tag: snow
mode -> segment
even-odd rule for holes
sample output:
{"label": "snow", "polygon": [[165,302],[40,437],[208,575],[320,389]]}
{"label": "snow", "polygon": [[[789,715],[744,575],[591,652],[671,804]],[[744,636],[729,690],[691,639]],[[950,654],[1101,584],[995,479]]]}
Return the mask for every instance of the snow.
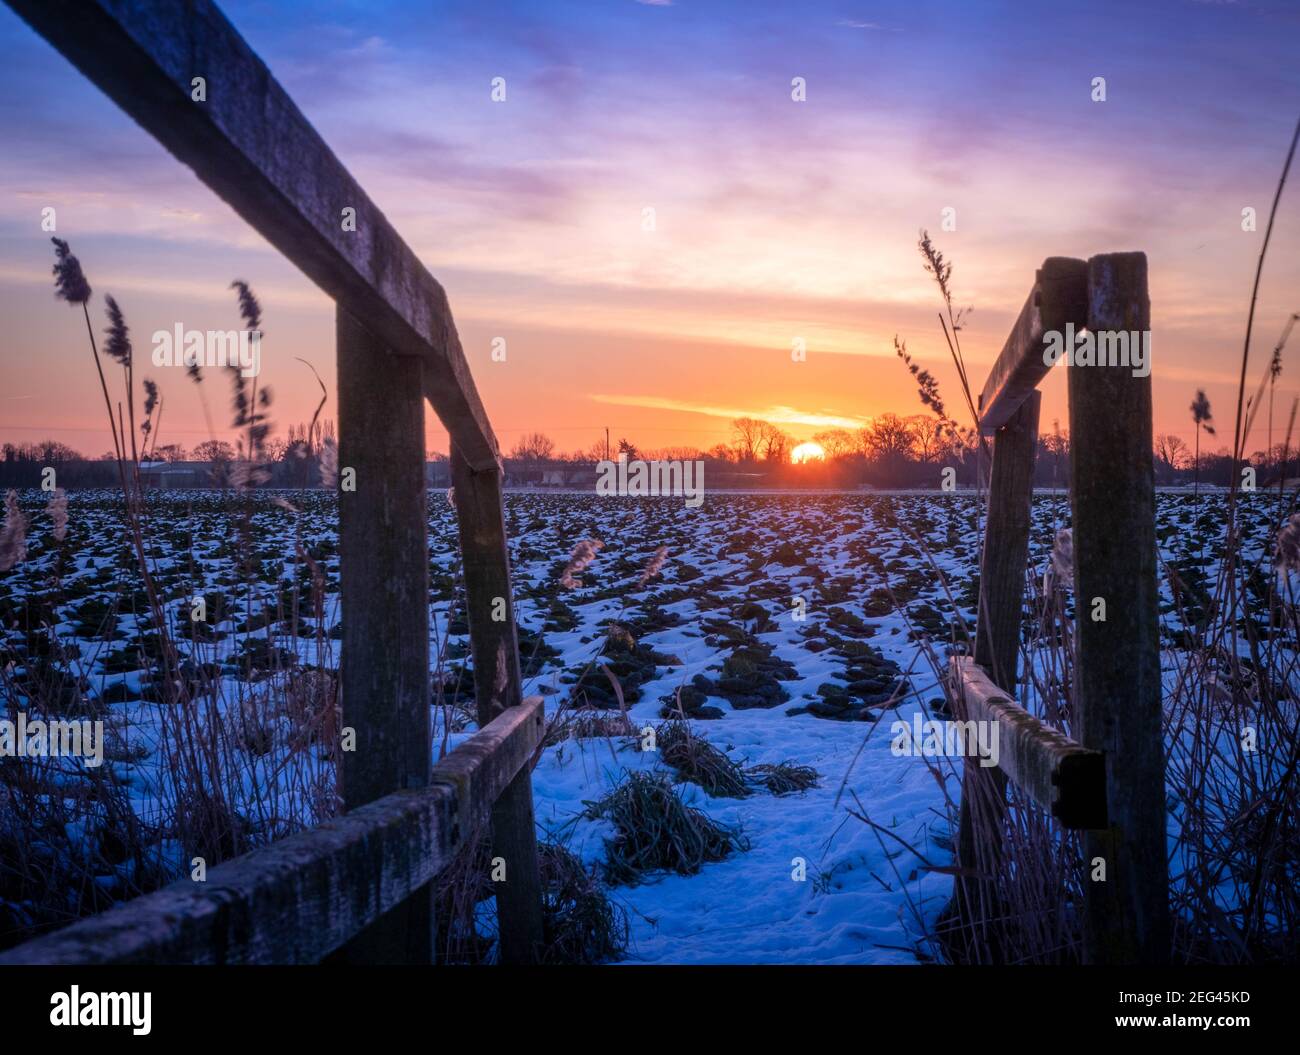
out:
{"label": "snow", "polygon": [[[890,723],[908,721],[940,694],[922,637],[927,634],[942,659],[948,622],[959,614],[973,623],[971,576],[978,561],[979,503],[977,495],[710,494],[699,509],[672,498],[630,499],[567,493],[513,493],[506,500],[520,626],[559,652],[527,677],[526,692],[544,692],[551,716],[568,704],[575,677],[588,663],[604,662],[607,624],[635,625],[650,614],[681,622],[637,634],[636,643],[679,662],[658,663],[628,712],[636,729],[661,724],[663,701],[699,674],[714,680],[735,645],[708,628],[710,619],[741,627],[740,605],[759,604],[768,624],[749,627],[754,640],[794,666],[797,678],[780,683],[790,698],[777,706],[736,709],[718,695],[707,700],[725,716],[692,722],[694,732],[745,765],[791,761],[817,769],[818,787],[779,797],[762,790],[745,799],[713,798],[691,782],[675,785],[685,801],[718,822],[741,828],[749,848],[689,876],[662,874],[609,892],[628,912],[633,932],[628,963],[917,963],[924,925],[931,924],[951,893],[951,875],[930,870],[952,864],[948,800],[958,797],[956,770],[948,765],[946,794],[929,763],[890,753]],[[221,664],[225,709],[257,690],[232,662],[244,637],[236,625],[289,586],[295,574],[293,539],[299,537],[329,577],[322,630],[339,621],[334,499],[318,492],[285,493],[301,513],[290,513],[257,495],[251,538],[270,576],[249,595],[235,573],[241,539],[221,495],[172,492],[155,496],[151,521],[169,537],[151,541],[171,614],[196,593],[225,593],[230,610],[212,624],[222,640],[194,646],[196,660]],[[633,738],[565,740],[545,751],[532,777],[539,835],[562,842],[598,871],[612,826],[585,816],[586,805],[604,796],[632,771],[671,772]],[[77,636],[71,609],[131,587],[113,562],[122,538],[110,494],[71,495],[69,515],[77,557],[62,566],[72,600],[60,609],[59,636],[83,647],[77,669],[97,695],[118,684],[133,697],[149,687],[142,670],[106,671],[103,658],[148,621],[144,613],[119,612],[110,642]],[[844,682],[847,658],[825,644],[826,634],[869,643],[907,679],[900,701],[874,721],[842,721],[785,712],[819,699],[818,689]],[[431,661],[437,677],[465,679],[467,635],[447,632],[460,607],[453,513],[441,492],[430,493]],[[160,707],[132,698],[112,706],[115,719],[151,753],[144,760],[113,762],[142,817],[163,813]],[[39,495],[23,500],[32,517],[30,560],[0,583],[0,606],[20,604],[50,570],[55,556],[43,538]],[[1037,501],[1031,563],[1039,569],[1069,507],[1058,496]],[[568,554],[584,538],[600,538],[605,545],[574,591],[557,585]],[[337,666],[337,643],[283,636],[300,664]],[[447,706],[434,708],[434,749],[462,741],[473,730]],[[241,775],[251,799],[276,761],[273,754],[249,760]],[[642,588],[637,576],[660,544],[670,549],[662,575]],[[577,625],[567,629],[552,607],[558,601],[570,608]],[[940,622],[925,629],[915,621],[927,607]],[[1173,530],[1161,542],[1186,546],[1186,534]],[[842,619],[860,620],[861,633],[834,624]],[[299,800],[281,800],[277,809],[301,809]],[[902,607],[879,600],[887,588]],[[784,546],[798,555],[779,562]]]}

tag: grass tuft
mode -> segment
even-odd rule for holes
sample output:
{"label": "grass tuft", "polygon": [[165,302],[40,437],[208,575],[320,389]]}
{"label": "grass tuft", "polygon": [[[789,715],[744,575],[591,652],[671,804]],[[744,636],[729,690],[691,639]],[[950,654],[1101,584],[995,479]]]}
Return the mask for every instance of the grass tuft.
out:
{"label": "grass tuft", "polygon": [[704,738],[695,735],[687,722],[676,720],[663,723],[656,730],[657,742],[663,762],[675,771],[679,779],[697,784],[710,795],[716,797],[744,798],[751,794],[742,767]]}
{"label": "grass tuft", "polygon": [[696,875],[704,864],[723,860],[734,852],[747,850],[750,844],[738,830],[716,823],[700,810],[686,805],[665,776],[632,772],[626,780],[601,800],[587,805],[586,817],[610,820],[616,829],[616,837],[606,841],[605,879],[612,884],[636,885],[650,872],[669,871],[684,875]]}
{"label": "grass tuft", "polygon": [[773,795],[780,796],[804,791],[819,786],[820,774],[814,768],[790,762],[784,762],[777,764],[762,764],[745,769],[745,776],[750,782],[762,786]]}
{"label": "grass tuft", "polygon": [[[575,854],[557,842],[538,843],[538,858],[543,897],[543,962],[550,964],[599,964],[621,959],[627,948],[630,932],[626,910],[610,899],[598,878]],[[496,961],[496,916],[489,906],[496,892],[491,877],[490,841],[481,835],[471,840],[437,879],[435,907],[438,939],[437,962],[452,964],[487,964]]]}

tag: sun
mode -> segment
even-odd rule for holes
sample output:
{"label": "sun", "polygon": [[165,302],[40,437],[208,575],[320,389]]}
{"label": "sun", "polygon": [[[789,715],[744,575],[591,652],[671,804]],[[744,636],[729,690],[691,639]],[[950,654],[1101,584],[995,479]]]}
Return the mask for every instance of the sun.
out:
{"label": "sun", "polygon": [[809,441],[798,444],[791,450],[791,459],[793,463],[798,464],[816,460],[824,460],[826,453],[822,445]]}

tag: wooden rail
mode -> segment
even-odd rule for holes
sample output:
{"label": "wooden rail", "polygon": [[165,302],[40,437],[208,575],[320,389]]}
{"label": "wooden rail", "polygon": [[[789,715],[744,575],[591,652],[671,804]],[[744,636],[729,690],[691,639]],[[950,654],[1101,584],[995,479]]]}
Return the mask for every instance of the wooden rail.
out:
{"label": "wooden rail", "polygon": [[319,962],[432,881],[473,833],[487,823],[496,800],[527,766],[543,735],[543,698],[532,697],[504,713],[433,767],[431,784],[423,789],[395,792],[316,827],[216,866],[203,883],[183,880],[0,954],[0,964],[298,964]]}
{"label": "wooden rail", "polygon": [[996,723],[999,727],[1000,769],[1037,804],[1058,819],[1062,826],[1071,829],[1097,829],[1107,827],[1104,757],[1100,752],[1089,750],[1024,710],[1005,694],[970,657],[952,657],[952,679],[961,695],[964,719]]}
{"label": "wooden rail", "polygon": [[1154,515],[1151,382],[1121,363],[1068,367],[1076,649],[1073,702],[1076,743],[1015,705],[1039,402],[1036,387],[1052,367],[1043,354],[1050,333],[1145,334],[1151,330],[1146,257],[1140,253],[1114,253],[1081,260],[1058,257],[1046,259],[980,397],[980,428],[994,436],[974,657],[954,661],[952,681],[960,718],[996,721],[1003,732],[999,768],[994,774],[968,762],[964,768],[954,906],[963,923],[986,930],[988,920],[1004,917],[995,879],[1004,866],[1005,779],[1010,779],[1066,827],[1083,828],[1086,871],[1083,951],[1088,962],[1161,963],[1169,956],[1169,924]]}
{"label": "wooden rail", "polygon": [[[17,13],[336,301],[340,465],[350,481],[339,493],[340,575],[343,621],[340,679],[344,726],[355,730],[358,750],[343,754],[339,785],[347,818],[246,859],[221,888],[239,893],[232,904],[177,887],[163,900],[144,899],[112,914],[111,933],[94,919],[69,930],[116,939],[111,948],[137,948],[172,956],[182,939],[150,912],[182,913],[187,931],[215,942],[211,956],[309,959],[335,948],[346,962],[430,962],[434,946],[431,880],[455,839],[445,833],[437,781],[455,769],[447,763],[430,772],[427,564],[427,493],[423,479],[425,397],[450,434],[480,727],[492,728],[522,702],[497,442],[473,383],[445,293],[212,0],[6,0]],[[475,798],[472,812],[490,815],[494,854],[504,859],[507,879],[497,886],[501,960],[508,963],[536,961],[543,930],[530,773],[516,765],[487,802]],[[364,877],[366,859],[382,880],[355,905],[329,884],[336,875]],[[59,946],[67,956],[96,957],[91,943]],[[270,933],[289,925],[319,934]],[[499,761],[482,762],[496,774]]]}

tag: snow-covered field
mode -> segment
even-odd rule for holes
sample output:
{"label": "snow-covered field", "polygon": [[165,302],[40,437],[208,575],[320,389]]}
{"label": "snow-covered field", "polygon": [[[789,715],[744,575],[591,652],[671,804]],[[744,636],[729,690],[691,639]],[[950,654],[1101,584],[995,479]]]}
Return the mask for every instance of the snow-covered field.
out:
{"label": "snow-covered field", "polygon": [[[672,498],[624,499],[568,494],[510,493],[506,502],[527,692],[545,694],[549,714],[594,707],[616,717],[620,706],[601,664],[614,672],[635,728],[658,727],[680,707],[696,733],[746,766],[790,761],[817,770],[817,787],[779,796],[760,788],[744,798],[713,797],[691,782],[676,785],[684,801],[741,833],[746,848],[691,875],[660,874],[610,888],[632,922],[631,962],[914,963],[920,919],[932,922],[951,890],[951,877],[928,868],[951,864],[947,799],[958,796],[955,777],[945,792],[924,760],[891,755],[889,726],[942,698],[922,640],[943,655],[957,617],[973,625],[980,516],[975,495],[710,495],[699,509]],[[152,498],[148,544],[156,579],[194,673],[230,702],[248,698],[291,669],[336,667],[339,613],[334,498],[318,491],[234,499],[216,492],[175,492]],[[71,495],[68,540],[54,545],[38,493],[22,502],[31,515],[28,560],[0,578],[6,694],[19,703],[39,685],[56,685],[72,711],[109,718],[120,741],[109,762],[142,819],[162,818],[161,705],[149,678],[158,653],[114,498],[106,493]],[[614,827],[587,810],[635,770],[674,774],[635,737],[557,738],[533,772],[538,827],[599,871]],[[430,494],[431,660],[435,670],[435,753],[472,733],[472,693],[452,509],[442,493]],[[1213,571],[1218,553],[1201,549],[1192,496],[1160,496],[1161,553],[1190,583]],[[250,747],[244,778],[252,798],[293,733],[286,718]],[[1068,522],[1068,501],[1059,493],[1037,499],[1031,564],[1041,571],[1056,528]],[[264,805],[245,818],[255,837],[309,821],[300,788],[264,815]],[[572,588],[559,582],[572,549],[587,538],[604,544]],[[668,548],[661,570],[646,583],[641,575],[660,547]],[[1260,515],[1246,549],[1258,553],[1268,530]],[[1201,497],[1201,516],[1218,515],[1223,499]],[[329,760],[312,747],[316,775],[329,770]],[[205,618],[198,628],[189,615],[201,595]],[[1180,628],[1169,604],[1164,619],[1171,638]]]}

